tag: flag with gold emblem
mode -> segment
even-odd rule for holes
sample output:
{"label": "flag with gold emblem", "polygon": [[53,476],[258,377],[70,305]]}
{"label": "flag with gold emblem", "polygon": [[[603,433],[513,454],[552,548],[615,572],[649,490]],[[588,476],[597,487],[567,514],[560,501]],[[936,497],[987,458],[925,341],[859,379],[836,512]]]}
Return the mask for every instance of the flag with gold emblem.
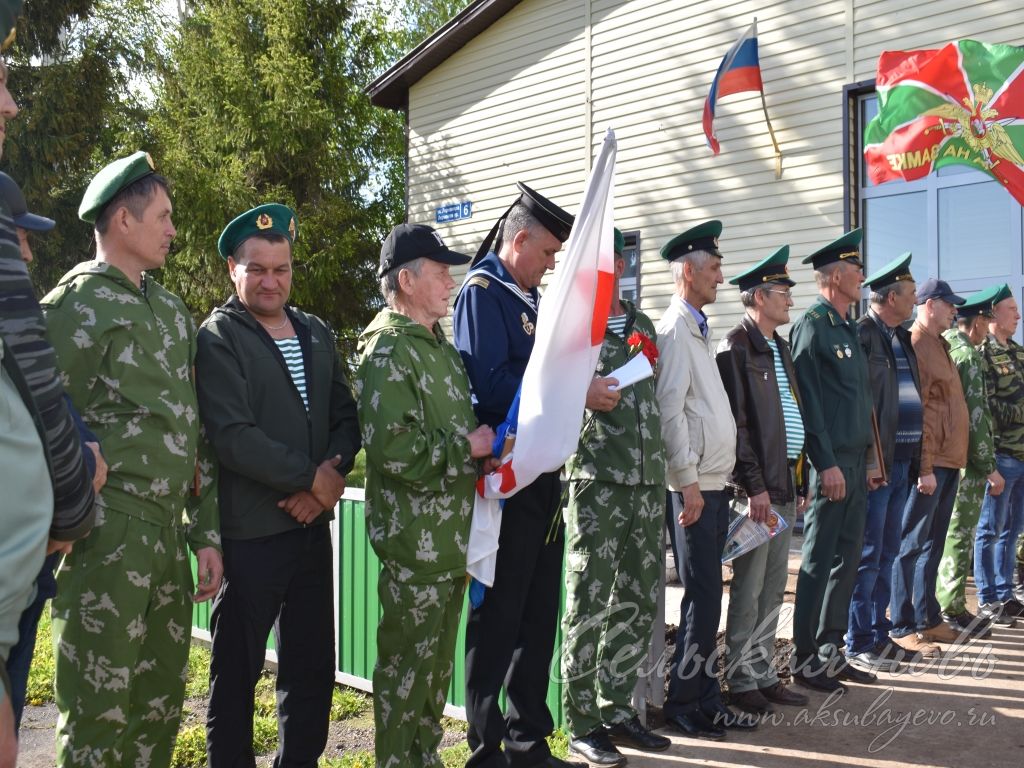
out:
{"label": "flag with gold emblem", "polygon": [[1024,204],[1024,47],[959,40],[933,50],[883,52],[879,58],[876,83],[880,112],[865,128],[864,141],[867,173],[874,184],[900,179],[917,180],[948,164],[965,164],[997,178],[1018,201]]}

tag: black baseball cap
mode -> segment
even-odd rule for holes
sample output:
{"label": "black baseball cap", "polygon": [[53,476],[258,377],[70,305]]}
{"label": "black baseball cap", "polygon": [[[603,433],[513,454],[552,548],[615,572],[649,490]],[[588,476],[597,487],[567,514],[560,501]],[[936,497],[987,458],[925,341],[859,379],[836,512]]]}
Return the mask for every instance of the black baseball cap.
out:
{"label": "black baseball cap", "polygon": [[438,232],[426,225],[405,223],[396,226],[386,238],[381,249],[378,277],[382,277],[390,271],[418,258],[424,257],[437,262],[450,265],[459,265],[468,263],[471,257],[448,249]]}
{"label": "black baseball cap", "polygon": [[54,228],[55,220],[29,212],[25,198],[19,186],[8,174],[0,172],[0,197],[6,205],[16,226],[30,231],[48,231]]}
{"label": "black baseball cap", "polygon": [[917,289],[917,304],[920,305],[925,303],[929,299],[940,299],[954,305],[962,305],[965,301],[965,299],[954,293],[947,282],[934,278],[929,278]]}

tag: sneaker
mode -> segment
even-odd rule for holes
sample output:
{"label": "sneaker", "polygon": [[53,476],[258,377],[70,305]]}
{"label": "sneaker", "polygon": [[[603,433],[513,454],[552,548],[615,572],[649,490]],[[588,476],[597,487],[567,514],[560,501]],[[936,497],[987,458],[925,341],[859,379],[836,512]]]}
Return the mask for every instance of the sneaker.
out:
{"label": "sneaker", "polygon": [[994,602],[979,604],[978,616],[988,620],[992,625],[1011,628],[1016,626],[1016,619],[1011,616],[1005,615],[1003,611],[1003,604],[999,601],[992,601]]}
{"label": "sneaker", "polygon": [[948,626],[955,631],[960,632],[966,631],[970,637],[980,639],[988,638],[991,634],[991,624],[988,620],[964,610],[964,611],[958,614],[942,613],[942,618],[944,622]]}
{"label": "sneaker", "polygon": [[610,740],[604,727],[600,726],[582,737],[571,739],[569,743],[569,751],[585,758],[590,764],[610,768],[615,768],[625,765],[626,759]]}
{"label": "sneaker", "polygon": [[887,658],[882,652],[888,647],[880,643],[872,648],[859,653],[847,655],[847,662],[851,665],[866,672],[876,672],[881,671],[894,673],[903,670],[903,665],[895,658]]}
{"label": "sneaker", "polygon": [[960,642],[962,634],[966,641],[966,633],[954,630],[941,621],[933,626],[920,632],[921,637],[927,642],[936,643],[941,643],[956,644]]}
{"label": "sneaker", "polygon": [[1020,617],[1024,616],[1024,603],[1013,597],[1003,602],[1003,614],[1012,617]]}
{"label": "sneaker", "polygon": [[892,642],[911,654],[920,654],[920,657],[927,658],[933,658],[938,657],[941,653],[940,647],[925,640],[920,633],[912,633],[906,636],[891,638]]}

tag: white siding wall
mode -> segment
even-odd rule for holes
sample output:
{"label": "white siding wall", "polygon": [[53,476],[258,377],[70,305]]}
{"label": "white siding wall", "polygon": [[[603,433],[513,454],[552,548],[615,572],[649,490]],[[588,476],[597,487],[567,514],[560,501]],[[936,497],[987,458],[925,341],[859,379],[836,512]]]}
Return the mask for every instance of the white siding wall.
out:
{"label": "white siding wall", "polygon": [[[452,245],[472,253],[515,193],[515,180],[524,180],[574,212],[581,195],[590,152],[597,152],[607,126],[615,129],[619,145],[616,185],[616,217],[621,229],[642,231],[642,307],[657,319],[672,290],[668,268],[657,251],[671,236],[707,218],[721,218],[726,226],[721,241],[728,279],[786,242],[792,246],[791,270],[798,281],[794,318],[807,307],[815,293],[811,271],[798,261],[843,232],[842,89],[845,84],[874,78],[877,56],[884,49],[934,47],[959,37],[1020,44],[1024,39],[1024,16],[1013,0],[993,0],[966,5],[946,0],[914,5],[904,0],[846,0],[754,2],[650,0],[525,0],[410,90],[410,220],[432,224],[436,205],[468,199],[474,203],[473,219],[438,227]],[[705,144],[700,118],[708,88],[723,54],[757,14],[760,54],[768,108],[783,154],[783,178],[775,179],[773,151],[757,94],[734,94],[718,104],[716,125],[723,152],[715,158]],[[720,337],[741,313],[737,289],[726,285],[709,311],[714,336]],[[591,71],[591,120],[587,126],[586,72]]]}

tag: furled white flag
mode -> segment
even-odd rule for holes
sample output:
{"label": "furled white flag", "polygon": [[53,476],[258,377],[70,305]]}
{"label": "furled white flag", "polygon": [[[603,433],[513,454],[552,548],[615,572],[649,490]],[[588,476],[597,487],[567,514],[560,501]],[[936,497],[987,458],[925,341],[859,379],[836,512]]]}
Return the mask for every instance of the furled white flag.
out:
{"label": "furled white flag", "polygon": [[507,437],[514,437],[513,447],[498,470],[479,479],[467,556],[468,573],[485,586],[493,586],[501,519],[501,501],[532,483],[539,475],[559,469],[577,448],[585,407],[586,394],[596,369],[606,325],[614,281],[613,203],[616,142],[613,131],[609,129],[584,190],[583,198],[562,259],[557,265],[538,311],[536,339],[516,401],[510,411]]}

